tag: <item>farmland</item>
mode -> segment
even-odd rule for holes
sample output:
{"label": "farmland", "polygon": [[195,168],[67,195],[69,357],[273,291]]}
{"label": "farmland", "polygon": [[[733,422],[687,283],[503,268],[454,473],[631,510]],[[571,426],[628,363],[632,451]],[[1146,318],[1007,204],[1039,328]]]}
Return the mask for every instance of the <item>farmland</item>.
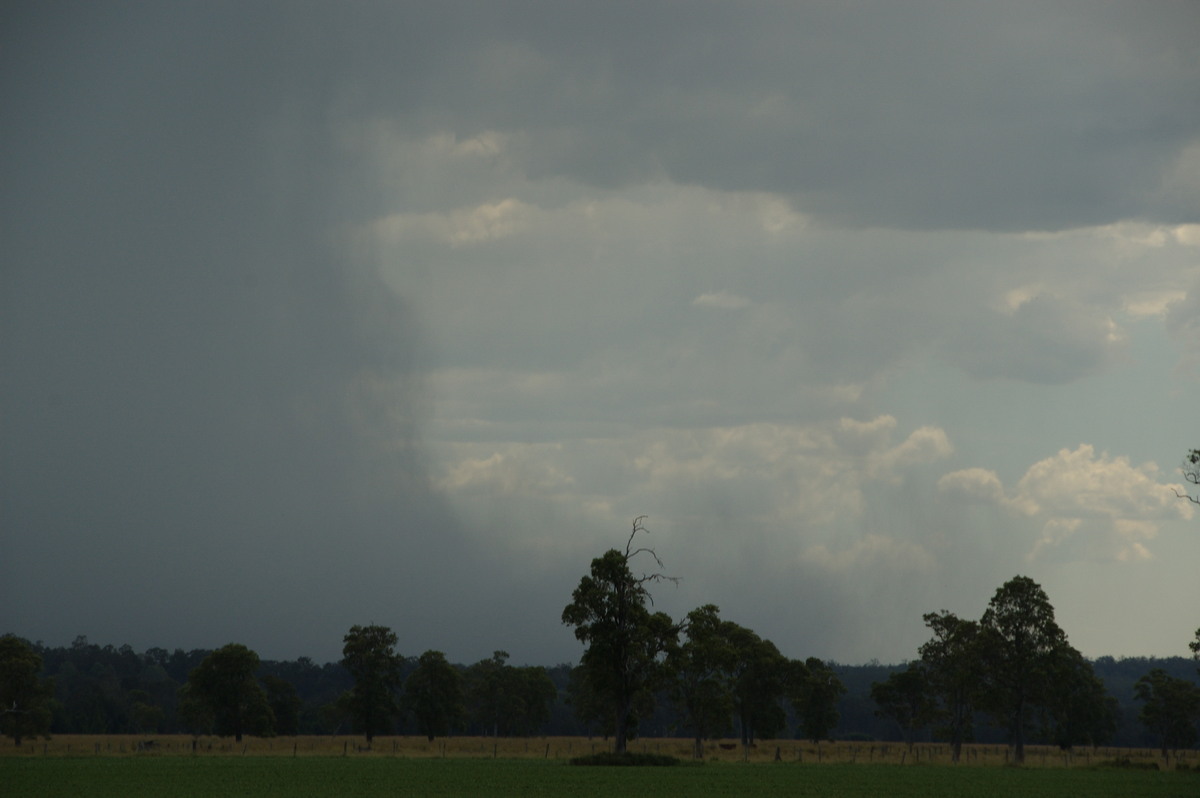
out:
{"label": "farmland", "polygon": [[[67,796],[211,795],[288,796],[520,795],[524,798],[546,795],[610,796],[737,795],[890,796],[1095,795],[1195,796],[1200,790],[1196,751],[1180,761],[1187,769],[1161,772],[1153,751],[1106,750],[1066,757],[1057,751],[1032,749],[1026,768],[1005,767],[1002,747],[969,746],[961,766],[950,766],[942,746],[919,746],[911,757],[903,746],[865,743],[824,744],[821,748],[793,741],[768,742],[746,753],[739,747],[709,746],[706,763],[666,768],[599,768],[567,766],[568,757],[606,748],[604,741],[581,738],[488,739],[458,738],[429,742],[423,738],[377,738],[372,749],[364,749],[361,737],[248,738],[240,744],[228,739],[199,738],[193,752],[192,737],[64,736],[0,748],[0,779],[9,795]],[[690,747],[686,739],[636,740],[633,749],[685,757]],[[1113,768],[1106,765],[1119,758],[1144,767]]]}

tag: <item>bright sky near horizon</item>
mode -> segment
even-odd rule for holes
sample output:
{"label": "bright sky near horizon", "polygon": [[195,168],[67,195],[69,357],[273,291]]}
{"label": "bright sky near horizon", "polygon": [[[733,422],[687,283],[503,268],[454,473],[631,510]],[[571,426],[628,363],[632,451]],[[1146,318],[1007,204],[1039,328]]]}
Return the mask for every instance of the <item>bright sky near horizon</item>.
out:
{"label": "bright sky near horizon", "polygon": [[94,642],[191,649],[242,641],[266,658],[336,659],[351,624],[388,624],[409,656],[433,647],[464,663],[507,649],[515,664],[577,661],[581,649],[559,615],[592,557],[625,543],[634,516],[646,515],[652,545],[681,584],[657,589],[657,606],[678,617],[704,602],[774,641],[788,656],[898,663],[927,638],[920,616],[942,608],[976,618],[1002,582],[1025,573],[1044,586],[1072,643],[1087,655],[1184,655],[1200,620],[1200,520],[1183,498],[1178,464],[1200,437],[1193,421],[1200,381],[1200,4],[1181,2],[830,3],[520,2],[38,2],[8,3],[0,13],[0,630],[62,646],[81,633]]}

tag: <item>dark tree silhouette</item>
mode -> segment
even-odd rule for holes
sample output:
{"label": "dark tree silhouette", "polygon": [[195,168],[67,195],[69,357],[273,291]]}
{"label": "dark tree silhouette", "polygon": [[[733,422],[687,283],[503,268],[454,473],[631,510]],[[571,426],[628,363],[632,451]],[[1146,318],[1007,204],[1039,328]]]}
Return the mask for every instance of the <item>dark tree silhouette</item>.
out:
{"label": "dark tree silhouette", "polygon": [[924,615],[924,623],[933,631],[933,637],[919,648],[919,654],[927,669],[928,684],[936,705],[933,718],[942,724],[950,740],[952,762],[960,762],[962,746],[970,733],[974,707],[977,700],[979,684],[982,677],[979,649],[980,630],[977,622],[961,619],[952,613],[944,611]]}
{"label": "dark tree silhouette", "polygon": [[830,665],[815,657],[809,657],[804,664],[803,678],[793,682],[792,695],[792,705],[801,720],[801,728],[804,736],[816,743],[823,739],[829,739],[839,720],[838,699],[847,692],[845,687]]}
{"label": "dark tree silhouette", "polygon": [[1068,648],[1066,635],[1054,620],[1054,609],[1042,588],[1033,580],[1024,576],[1017,576],[998,588],[981,620],[980,651],[984,668],[982,700],[985,707],[1008,728],[1014,763],[1023,764],[1025,755],[1024,743],[1026,727],[1033,707],[1051,705],[1057,685],[1055,677],[1059,659]]}
{"label": "dark tree silhouette", "polygon": [[703,740],[724,733],[729,729],[733,706],[732,675],[735,667],[737,653],[726,631],[728,623],[721,620],[717,606],[709,604],[692,611],[683,625],[687,640],[681,645],[672,647],[666,659],[671,677],[671,696],[683,716],[683,725],[693,733],[695,759],[703,758]]}
{"label": "dark tree silhouette", "polygon": [[397,637],[388,627],[376,625],[362,626],[354,625],[344,638],[342,664],[354,679],[354,685],[341,699],[357,727],[365,735],[368,746],[372,745],[374,734],[390,731],[393,719],[400,711],[396,695],[402,683],[403,658],[395,652]]}
{"label": "dark tree silhouette", "polygon": [[242,644],[231,643],[209,654],[190,674],[185,688],[184,702],[194,702],[204,708],[212,720],[216,734],[223,736],[233,735],[236,741],[241,742],[244,734],[268,735],[273,733],[273,717],[264,692],[254,676],[261,662],[257,654]]}
{"label": "dark tree silhouette", "polygon": [[884,682],[875,682],[871,685],[870,694],[877,707],[877,716],[893,719],[900,728],[904,740],[911,753],[916,732],[928,725],[934,716],[936,707],[930,687],[927,667],[923,662],[912,663],[904,670],[893,673]]}
{"label": "dark tree silhouette", "polygon": [[49,703],[53,695],[53,684],[39,676],[42,669],[42,658],[23,640],[13,635],[4,635],[0,640],[0,731],[13,739],[15,745],[19,746],[25,737],[49,733],[51,714]]}
{"label": "dark tree silhouette", "polygon": [[650,611],[647,605],[653,603],[647,585],[662,581],[678,581],[659,572],[634,576],[630,563],[640,555],[649,556],[660,570],[664,565],[652,549],[632,547],[636,534],[646,532],[643,515],[633,520],[631,533],[623,552],[614,548],[592,561],[589,575],[583,577],[562,614],[562,623],[575,627],[575,637],[588,646],[580,660],[588,690],[607,706],[613,720],[616,753],[626,753],[630,724],[636,717],[635,708],[652,700],[654,690],[662,685],[665,669],[661,658],[678,637],[679,627],[664,613]]}
{"label": "dark tree silhouette", "polygon": [[1161,669],[1155,668],[1135,684],[1135,697],[1145,703],[1138,717],[1157,739],[1164,759],[1169,756],[1169,751],[1192,747],[1197,741],[1196,721],[1200,716],[1200,689],[1189,681],[1169,676]]}
{"label": "dark tree silhouette", "polygon": [[425,735],[430,742],[437,736],[447,736],[465,715],[461,674],[446,659],[442,652],[430,650],[420,656],[416,669],[409,675],[404,688],[404,705],[412,711],[416,719],[419,732]]}

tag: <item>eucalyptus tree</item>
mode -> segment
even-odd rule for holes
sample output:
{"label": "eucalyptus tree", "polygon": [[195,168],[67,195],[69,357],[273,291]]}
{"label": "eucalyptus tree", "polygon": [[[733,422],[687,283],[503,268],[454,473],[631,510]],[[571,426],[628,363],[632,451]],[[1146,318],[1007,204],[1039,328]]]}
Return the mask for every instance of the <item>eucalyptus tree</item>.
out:
{"label": "eucalyptus tree", "polygon": [[634,538],[645,531],[643,515],[632,522],[632,531],[623,550],[611,549],[592,561],[589,574],[582,577],[562,615],[562,623],[573,627],[576,638],[587,646],[580,663],[589,690],[607,709],[612,718],[616,753],[625,753],[630,727],[636,719],[635,709],[652,703],[654,691],[664,684],[664,655],[678,637],[679,627],[666,613],[651,611],[652,599],[648,586],[661,581],[678,581],[658,571],[635,575],[631,567],[634,559],[649,557],[658,569],[665,567],[652,548],[634,548]]}
{"label": "eucalyptus tree", "polygon": [[790,693],[792,705],[800,719],[802,731],[805,737],[816,743],[823,739],[830,739],[839,719],[837,707],[839,700],[847,691],[831,665],[815,657],[806,659],[800,678],[792,679]]}
{"label": "eucalyptus tree", "polygon": [[970,736],[973,714],[978,698],[982,672],[979,649],[980,628],[977,622],[960,618],[950,612],[943,610],[936,613],[928,613],[923,616],[925,624],[933,633],[932,638],[920,647],[919,654],[926,671],[927,682],[934,705],[933,721],[940,722],[950,741],[952,762],[960,761],[963,742]]}
{"label": "eucalyptus tree", "polygon": [[773,642],[763,638],[751,630],[731,622],[726,622],[724,634],[730,641],[735,652],[732,684],[735,714],[739,723],[742,745],[752,745],[756,738],[769,738],[777,736],[786,726],[787,717],[783,705],[789,683],[797,679],[795,670],[797,666],[782,655]]}
{"label": "eucalyptus tree", "polygon": [[419,731],[431,741],[437,736],[446,736],[464,720],[465,710],[462,677],[458,670],[448,662],[441,651],[429,650],[419,656],[416,669],[408,676],[404,686],[404,704],[414,714]]}
{"label": "eucalyptus tree", "polygon": [[1116,699],[1108,694],[1102,681],[1097,677],[1091,664],[1074,648],[1066,646],[1058,652],[1051,676],[1053,687],[1043,711],[1047,734],[1060,748],[1067,749],[1080,743],[1094,747],[1110,742],[1117,730],[1118,707]]}
{"label": "eucalyptus tree", "polygon": [[189,675],[187,684],[183,688],[183,703],[200,707],[211,719],[216,733],[221,736],[234,736],[236,741],[241,742],[244,734],[268,735],[274,732],[274,718],[265,693],[254,676],[260,665],[258,654],[243,645],[232,643],[210,653]]}
{"label": "eucalyptus tree", "polygon": [[354,625],[345,636],[342,664],[354,679],[354,685],[342,698],[342,703],[348,711],[357,729],[365,735],[369,747],[376,733],[386,733],[392,729],[393,719],[401,712],[397,700],[397,692],[402,684],[404,660],[395,650],[397,635],[388,627],[377,625]]}
{"label": "eucalyptus tree", "polygon": [[980,622],[980,651],[984,675],[982,697],[983,706],[999,721],[1007,727],[1015,764],[1023,764],[1025,730],[1035,707],[1052,705],[1058,684],[1056,677],[1061,659],[1070,649],[1065,634],[1055,621],[1054,609],[1043,589],[1030,577],[1016,576],[997,589]]}
{"label": "eucalyptus tree", "polygon": [[506,664],[509,655],[506,651],[496,650],[491,658],[480,661],[467,670],[465,694],[471,721],[482,729],[485,735],[500,736],[502,729],[507,732],[507,719],[512,718],[521,710],[521,700],[517,691],[513,689],[511,674],[512,668]]}
{"label": "eucalyptus tree", "polygon": [[25,641],[10,633],[0,637],[0,731],[13,739],[15,745],[20,746],[23,738],[49,732],[52,715],[49,704],[53,696],[53,687],[50,681],[41,677],[42,657]]}
{"label": "eucalyptus tree", "polygon": [[534,666],[516,667],[506,664],[509,657],[506,651],[495,651],[491,658],[483,660],[468,668],[465,674],[465,697],[471,722],[488,734],[495,736],[531,734],[548,721],[550,707],[557,695],[557,690],[544,668]]}
{"label": "eucalyptus tree", "polygon": [[927,666],[921,662],[912,662],[906,669],[892,673],[885,681],[872,683],[870,690],[870,696],[877,706],[876,716],[893,719],[900,728],[903,739],[911,752],[914,743],[916,732],[928,725],[935,716],[936,703],[931,689]]}
{"label": "eucalyptus tree", "polygon": [[709,604],[690,612],[682,628],[687,639],[680,645],[672,647],[666,659],[671,676],[670,695],[683,716],[683,725],[691,731],[694,741],[694,757],[703,758],[703,740],[723,734],[729,730],[734,705],[733,694],[733,674],[737,659],[737,651],[728,633],[729,623],[721,620],[717,606]]}
{"label": "eucalyptus tree", "polygon": [[1200,689],[1189,681],[1168,675],[1161,669],[1155,668],[1139,679],[1135,686],[1135,697],[1144,704],[1138,717],[1157,739],[1164,759],[1168,757],[1169,751],[1193,747],[1197,740],[1196,722],[1200,717]]}

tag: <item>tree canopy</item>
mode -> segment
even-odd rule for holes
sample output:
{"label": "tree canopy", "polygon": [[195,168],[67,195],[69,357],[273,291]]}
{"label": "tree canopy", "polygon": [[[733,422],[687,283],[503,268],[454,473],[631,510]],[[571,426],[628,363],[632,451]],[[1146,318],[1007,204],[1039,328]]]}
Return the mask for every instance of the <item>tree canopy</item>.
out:
{"label": "tree canopy", "polygon": [[404,695],[404,704],[415,716],[419,732],[432,741],[435,737],[448,735],[463,720],[465,713],[461,674],[446,659],[441,651],[428,650],[419,657],[417,666],[405,682]]}
{"label": "tree canopy", "polygon": [[1193,747],[1197,740],[1196,722],[1200,717],[1200,688],[1186,680],[1170,676],[1158,667],[1139,679],[1135,687],[1137,699],[1144,703],[1139,718],[1156,737],[1163,757],[1169,757],[1169,751]]}
{"label": "tree canopy", "polygon": [[928,669],[923,662],[910,663],[906,669],[891,674],[886,681],[874,683],[871,688],[871,697],[878,707],[877,714],[895,721],[910,751],[913,746],[915,733],[930,723],[934,716],[935,704],[929,682]]}
{"label": "tree canopy", "polygon": [[274,719],[265,694],[255,677],[260,664],[259,655],[242,644],[230,643],[208,655],[189,675],[183,700],[193,706],[193,717],[210,719],[216,735],[233,736],[240,742],[244,734],[269,735],[273,733]]}
{"label": "tree canopy", "polygon": [[683,625],[686,641],[671,648],[666,661],[671,674],[671,697],[682,713],[684,727],[690,730],[693,736],[695,757],[701,758],[703,740],[725,733],[729,730],[733,710],[732,677],[737,658],[737,651],[727,632],[729,623],[721,620],[717,606],[709,604],[691,611]]}
{"label": "tree canopy", "polygon": [[927,680],[933,703],[932,715],[934,721],[940,723],[950,741],[952,761],[960,761],[962,746],[970,735],[972,719],[982,673],[979,649],[980,628],[978,622],[961,619],[951,612],[943,610],[937,613],[928,613],[923,616],[926,625],[933,633],[933,637],[919,648],[919,655],[926,668]]}
{"label": "tree canopy", "polygon": [[613,721],[616,753],[625,753],[629,731],[638,709],[652,704],[654,691],[660,686],[666,673],[663,662],[664,655],[677,639],[679,628],[666,613],[650,611],[651,599],[648,584],[671,579],[658,571],[635,576],[631,568],[631,561],[640,555],[649,556],[660,569],[663,563],[651,548],[633,548],[634,537],[646,531],[643,516],[635,519],[624,551],[611,549],[592,561],[589,574],[583,577],[562,614],[562,623],[574,627],[575,637],[587,646],[580,663],[590,692],[608,709]]}
{"label": "tree canopy", "polygon": [[1055,621],[1054,609],[1043,589],[1030,577],[1016,576],[997,589],[980,622],[980,655],[985,669],[981,704],[1008,728],[1015,762],[1023,763],[1026,727],[1033,707],[1052,702],[1057,661],[1068,648],[1066,635]]}
{"label": "tree canopy", "polygon": [[393,718],[401,711],[397,701],[397,691],[401,688],[403,658],[394,651],[398,638],[388,627],[377,625],[354,625],[344,637],[342,664],[354,679],[354,685],[343,697],[342,701],[349,713],[357,730],[364,734],[370,746],[376,733],[386,733],[391,730]]}
{"label": "tree canopy", "polygon": [[792,704],[801,720],[801,726],[804,736],[816,743],[823,739],[830,739],[839,718],[837,707],[839,699],[847,690],[830,665],[815,657],[810,657],[804,663],[804,668],[799,677],[792,680]]}
{"label": "tree canopy", "polygon": [[557,695],[557,690],[544,669],[536,667],[514,667],[506,663],[510,655],[504,651],[495,651],[492,657],[481,661],[470,667],[465,673],[465,694],[471,721],[486,734],[497,736],[530,735],[549,718],[550,707]]}
{"label": "tree canopy", "polygon": [[48,733],[52,717],[49,704],[53,694],[53,686],[51,682],[40,677],[42,658],[24,641],[13,635],[4,635],[0,640],[0,731],[13,739],[15,745],[19,746],[25,737]]}

